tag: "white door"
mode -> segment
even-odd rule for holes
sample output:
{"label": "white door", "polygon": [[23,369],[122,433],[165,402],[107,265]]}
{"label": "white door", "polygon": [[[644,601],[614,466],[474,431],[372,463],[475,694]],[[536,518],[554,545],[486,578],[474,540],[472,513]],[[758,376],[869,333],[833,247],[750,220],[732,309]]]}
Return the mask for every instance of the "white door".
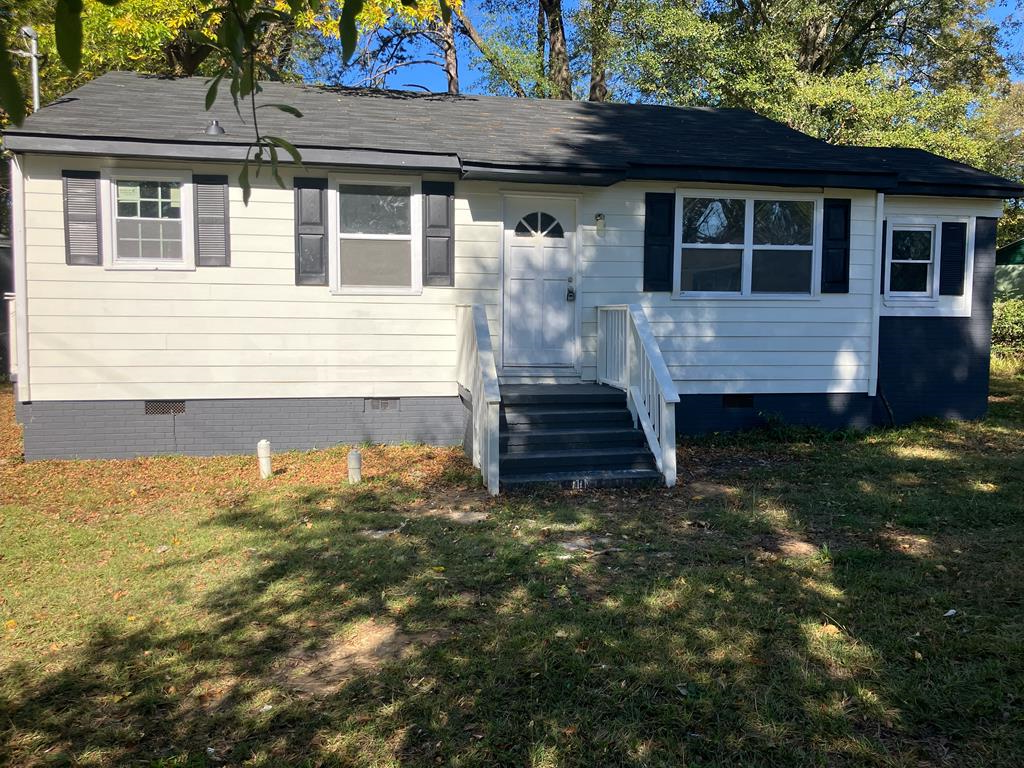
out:
{"label": "white door", "polygon": [[575,220],[575,201],[570,199],[507,197],[505,201],[503,331],[503,367],[572,367],[575,361],[575,258],[574,254]]}

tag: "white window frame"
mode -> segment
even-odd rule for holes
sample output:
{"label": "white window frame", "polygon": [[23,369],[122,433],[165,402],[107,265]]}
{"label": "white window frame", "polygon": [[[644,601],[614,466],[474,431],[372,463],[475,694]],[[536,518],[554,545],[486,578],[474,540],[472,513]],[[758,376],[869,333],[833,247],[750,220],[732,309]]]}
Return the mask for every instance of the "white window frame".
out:
{"label": "white window frame", "polygon": [[[708,300],[777,301],[784,300],[793,301],[820,300],[820,283],[824,193],[676,188],[673,260],[673,298],[683,300],[693,299]],[[812,202],[814,206],[811,249],[812,253],[811,283],[808,293],[755,293],[751,291],[753,250],[771,250],[790,251],[807,250],[808,246],[754,245],[754,203],[759,200]],[[704,246],[682,243],[684,198],[723,198],[745,200],[744,240],[742,244],[711,244]],[[742,249],[741,292],[689,291],[680,290],[682,247],[698,247],[711,249]]]}
{"label": "white window frame", "polygon": [[[103,169],[100,178],[100,202],[101,206],[103,263],[106,270],[195,271],[194,191],[191,171],[182,170],[152,169]],[[116,235],[117,185],[119,181],[164,181],[179,182],[181,191],[181,206],[182,257],[180,261],[145,259],[118,259],[116,255]]]}
{"label": "white window frame", "polygon": [[[417,176],[330,174],[328,178],[328,268],[331,293],[342,295],[420,295],[423,289],[422,238],[422,211],[421,178]],[[340,229],[340,198],[338,188],[341,184],[375,186],[407,186],[410,190],[410,235],[379,235],[341,234]],[[359,241],[410,240],[411,282],[410,287],[394,286],[341,286],[340,281],[341,239]]]}
{"label": "white window frame", "polygon": [[[923,216],[910,216],[908,217],[897,217],[887,222],[885,264],[884,278],[885,282],[883,294],[886,300],[907,305],[932,305],[938,302],[939,294],[941,239],[943,221],[966,221],[966,219]],[[928,290],[924,292],[898,292],[890,289],[894,235],[895,231],[929,231],[932,236],[931,260],[929,264]]]}

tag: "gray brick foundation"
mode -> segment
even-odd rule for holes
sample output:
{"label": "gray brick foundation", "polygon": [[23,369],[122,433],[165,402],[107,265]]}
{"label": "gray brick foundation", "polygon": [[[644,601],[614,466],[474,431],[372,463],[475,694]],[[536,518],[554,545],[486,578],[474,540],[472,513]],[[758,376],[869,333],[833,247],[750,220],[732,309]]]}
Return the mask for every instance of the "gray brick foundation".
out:
{"label": "gray brick foundation", "polygon": [[413,442],[440,445],[460,445],[464,440],[467,412],[459,396],[445,397],[413,397],[389,400],[389,410],[374,409],[370,400],[362,398],[330,398],[187,400],[182,414],[145,414],[145,401],[54,401],[17,404],[17,417],[23,426],[26,460],[61,458],[128,458],[138,456],[168,454],[202,455],[252,453],[259,438],[269,439],[275,451],[321,448],[339,444]]}

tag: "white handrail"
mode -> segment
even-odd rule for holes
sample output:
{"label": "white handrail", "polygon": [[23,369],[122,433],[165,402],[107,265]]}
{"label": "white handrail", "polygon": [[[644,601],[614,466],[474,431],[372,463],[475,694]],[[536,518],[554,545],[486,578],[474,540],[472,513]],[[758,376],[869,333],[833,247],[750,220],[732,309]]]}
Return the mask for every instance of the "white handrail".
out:
{"label": "white handrail", "polygon": [[642,427],[658,468],[662,473],[669,488],[676,483],[675,406],[680,400],[676,387],[642,308],[638,304],[601,306],[597,307],[598,319],[598,381],[624,390],[627,396],[627,404],[636,424]]}
{"label": "white handrail", "polygon": [[457,384],[470,392],[472,403],[472,457],[474,465],[479,468],[487,488],[492,495],[497,495],[499,490],[499,462],[500,390],[486,312],[482,305],[460,305],[456,308],[457,332]]}

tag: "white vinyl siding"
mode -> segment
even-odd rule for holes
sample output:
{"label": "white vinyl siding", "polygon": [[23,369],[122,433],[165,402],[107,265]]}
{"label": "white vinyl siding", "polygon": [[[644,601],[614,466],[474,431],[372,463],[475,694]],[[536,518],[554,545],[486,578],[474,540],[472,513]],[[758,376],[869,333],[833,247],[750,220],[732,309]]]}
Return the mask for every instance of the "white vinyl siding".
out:
{"label": "white vinyl siding", "polygon": [[[773,392],[865,392],[868,388],[875,275],[875,194],[868,192],[824,190],[823,197],[852,197],[850,293],[795,297],[692,298],[680,302],[666,293],[643,293],[644,192],[674,192],[675,184],[622,183],[609,188],[549,187],[458,181],[455,187],[455,287],[424,287],[418,295],[336,295],[324,286],[294,286],[294,200],[288,172],[284,191],[268,181],[254,188],[251,203],[243,206],[235,167],[210,163],[195,167],[195,173],[230,175],[231,268],[188,271],[135,272],[66,266],[64,262],[60,170],[101,170],[98,159],[26,157],[29,343],[32,399],[38,400],[455,395],[455,306],[474,302],[485,306],[496,350],[500,350],[502,197],[508,191],[579,195],[577,322],[580,334],[580,369],[585,380],[595,378],[596,305],[635,302],[642,304],[682,393]],[[605,232],[598,235],[594,217],[605,215]]]}

